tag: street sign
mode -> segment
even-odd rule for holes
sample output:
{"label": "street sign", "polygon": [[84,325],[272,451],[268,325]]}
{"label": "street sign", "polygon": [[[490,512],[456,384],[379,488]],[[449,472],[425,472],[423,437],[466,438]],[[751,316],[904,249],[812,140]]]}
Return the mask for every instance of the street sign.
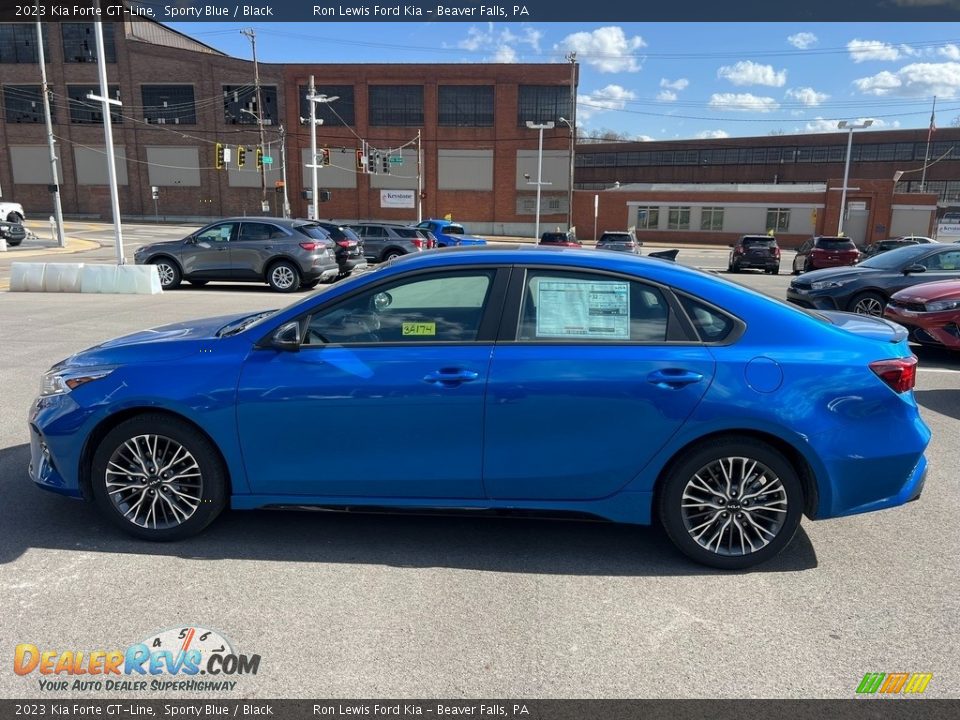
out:
{"label": "street sign", "polygon": [[272,164],[274,159],[270,156],[263,156],[262,159],[262,163],[265,164]]}
{"label": "street sign", "polygon": [[398,165],[403,164],[403,157],[399,156],[391,156],[388,161],[392,164],[396,164]]}

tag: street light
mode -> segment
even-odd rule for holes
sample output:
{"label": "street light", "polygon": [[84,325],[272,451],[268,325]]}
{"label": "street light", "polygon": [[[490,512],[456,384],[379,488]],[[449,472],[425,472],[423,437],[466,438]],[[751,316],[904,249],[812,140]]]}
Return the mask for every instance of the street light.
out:
{"label": "street light", "polygon": [[541,186],[545,184],[549,185],[550,183],[543,183],[542,178],[543,138],[543,131],[546,129],[554,129],[555,123],[551,121],[544,123],[535,123],[531,121],[526,121],[526,127],[530,129],[539,130],[538,171],[536,183],[527,182],[530,184],[537,184],[536,205],[535,242],[539,241],[540,214],[541,204]]}
{"label": "street light", "polygon": [[568,230],[572,228],[572,209],[573,197],[574,169],[575,135],[574,126],[565,117],[560,117],[559,122],[566,125],[570,130],[569,168],[568,199],[568,216],[567,220]]}
{"label": "street light", "polygon": [[842,120],[838,124],[838,129],[848,129],[849,132],[842,191],[840,211],[837,234],[839,237],[843,232],[844,217],[846,212],[846,199],[851,155],[853,130],[866,128],[872,125],[873,119],[868,119],[859,124],[852,124]]}
{"label": "street light", "polygon": [[316,126],[323,123],[322,118],[318,121],[316,117],[316,103],[329,103],[338,100],[340,96],[328,96],[324,94],[315,94],[313,75],[310,80],[310,90],[306,97],[310,104],[311,146],[311,162],[310,166],[312,175],[312,198],[313,220],[319,219],[319,198],[317,168],[317,149]]}

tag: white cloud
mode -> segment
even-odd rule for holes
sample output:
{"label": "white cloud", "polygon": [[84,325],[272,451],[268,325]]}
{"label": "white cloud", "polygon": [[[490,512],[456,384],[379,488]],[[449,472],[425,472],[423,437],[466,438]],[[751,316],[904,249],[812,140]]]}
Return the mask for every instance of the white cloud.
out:
{"label": "white cloud", "polygon": [[747,60],[738,62],[732,66],[723,66],[717,71],[717,76],[728,80],[735,85],[761,85],[777,87],[782,87],[786,82],[787,71],[785,69],[778,72],[771,65],[764,65]]}
{"label": "white cloud", "polygon": [[608,26],[595,29],[591,32],[579,32],[566,36],[554,49],[565,51],[576,51],[580,60],[602,72],[616,73],[621,72],[637,72],[643,67],[639,59],[632,54],[647,44],[641,36],[627,37],[620,26]]}
{"label": "white cloud", "polygon": [[847,48],[853,62],[860,63],[867,61],[895,61],[907,57],[918,55],[918,51],[907,45],[902,44],[898,46],[874,40],[864,40],[854,39],[847,43]]}
{"label": "white cloud", "polygon": [[714,93],[710,98],[708,106],[714,109],[720,110],[770,112],[779,108],[779,104],[774,98],[757,96],[749,93]]}
{"label": "white cloud", "polygon": [[610,84],[603,88],[587,94],[581,94],[577,96],[577,108],[578,120],[585,123],[592,117],[603,112],[623,109],[627,101],[635,99],[637,95],[632,91],[628,90],[617,84]]}
{"label": "white cloud", "polygon": [[678,91],[684,91],[689,85],[689,80],[685,78],[680,78],[674,81],[671,81],[663,77],[660,82],[660,87],[666,89]]}
{"label": "white cloud", "polygon": [[678,98],[677,94],[670,90],[663,90],[657,94],[656,99],[662,102],[675,102]]}
{"label": "white cloud", "polygon": [[817,44],[818,42],[816,35],[810,32],[801,32],[788,36],[787,40],[790,44],[799,49],[807,49]]}
{"label": "white cloud", "polygon": [[517,63],[520,59],[520,54],[517,47],[524,46],[534,53],[540,53],[540,41],[543,36],[543,32],[524,25],[519,33],[509,27],[501,28],[492,23],[482,26],[473,26],[468,29],[466,38],[456,44],[457,48],[473,52],[484,50],[489,53],[482,58],[483,62],[504,63]]}
{"label": "white cloud", "polygon": [[854,80],[854,84],[862,93],[880,96],[921,97],[934,95],[946,99],[960,98],[960,62],[946,62],[944,63],[915,63],[905,66],[894,73],[884,71],[875,75]]}
{"label": "white cloud", "polygon": [[816,107],[829,98],[828,94],[815,91],[813,88],[805,87],[788,89],[785,94],[786,98],[795,100],[808,107]]}
{"label": "white cloud", "polygon": [[652,136],[646,135],[637,135],[634,139],[641,142],[650,142],[656,140]]}
{"label": "white cloud", "polygon": [[960,46],[949,44],[938,49],[937,53],[951,60],[960,60]]}
{"label": "white cloud", "polygon": [[721,139],[730,137],[729,133],[721,129],[717,129],[715,130],[707,130],[698,132],[695,136],[696,139]]}
{"label": "white cloud", "polygon": [[[847,132],[847,130],[838,128],[838,120],[834,119],[825,119],[819,116],[812,121],[808,121],[802,132],[811,133],[824,133]],[[874,118],[861,117],[854,119],[848,121],[851,123],[857,125],[863,124],[867,119],[871,121],[870,129],[895,128],[900,128],[900,121],[894,121],[890,123],[882,119]]]}

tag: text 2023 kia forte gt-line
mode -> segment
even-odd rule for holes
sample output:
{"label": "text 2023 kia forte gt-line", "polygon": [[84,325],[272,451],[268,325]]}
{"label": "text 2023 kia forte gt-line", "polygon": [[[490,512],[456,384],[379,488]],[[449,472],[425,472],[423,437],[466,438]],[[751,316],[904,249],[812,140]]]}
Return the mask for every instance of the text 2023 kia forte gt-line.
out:
{"label": "text 2023 kia forte gt-line", "polygon": [[[799,309],[705,273],[659,260],[614,253],[533,248],[505,250],[457,249],[408,257],[322,290],[280,311],[170,325],[112,340],[74,355],[49,369],[30,412],[31,478],[43,488],[94,500],[107,518],[138,537],[160,540],[183,538],[204,529],[228,504],[237,509],[288,506],[490,509],[584,513],[614,521],[645,524],[659,518],[678,547],[696,561],[724,568],[743,568],[771,558],[791,540],[804,513],[816,520],[893,507],[918,497],[924,482],[929,435],[913,397],[916,364],[903,329],[880,318]],[[343,452],[343,427],[358,432],[408,426],[433,429],[405,448],[403,435],[362,453]]]}

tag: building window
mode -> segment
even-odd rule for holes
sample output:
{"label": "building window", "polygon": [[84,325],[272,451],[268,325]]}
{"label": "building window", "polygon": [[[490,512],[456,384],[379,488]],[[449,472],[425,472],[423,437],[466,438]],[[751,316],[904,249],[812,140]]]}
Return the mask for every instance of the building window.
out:
{"label": "building window", "polygon": [[369,125],[374,126],[423,126],[423,85],[370,85],[369,90]]}
{"label": "building window", "polygon": [[659,222],[659,207],[637,207],[636,228],[644,230],[657,229]]}
{"label": "building window", "polygon": [[[93,23],[62,23],[61,28],[63,41],[64,63],[92,63],[97,61],[95,32]],[[109,63],[116,63],[116,56],[113,23],[103,23],[103,37],[105,57],[105,61]]]}
{"label": "building window", "polygon": [[[317,96],[336,97],[337,99],[330,102],[315,103],[316,118],[323,121],[323,126],[350,127],[355,126],[354,91],[354,85],[327,85],[325,86],[315,86],[315,92]],[[299,86],[301,124],[309,124],[310,110],[310,102],[306,99],[309,91],[308,86]]]}
{"label": "building window", "polygon": [[538,123],[553,122],[559,125],[559,118],[563,117],[569,120],[572,115],[570,86],[554,86],[520,85],[518,92],[518,126],[525,127],[527,121]]}
{"label": "building window", "polygon": [[439,110],[438,121],[439,126],[454,127],[491,127],[494,123],[494,86],[489,86],[439,86],[438,91]]}
{"label": "building window", "polygon": [[[79,124],[99,124],[103,123],[102,105],[101,101],[88,99],[87,95],[91,93],[100,95],[100,86],[86,86],[68,85],[70,123]],[[110,105],[110,115],[112,123],[122,123],[121,107]],[[110,85],[108,89],[108,98],[120,100],[120,92],[119,85]]]}
{"label": "building window", "polygon": [[668,230],[690,230],[690,207],[668,207]]}
{"label": "building window", "polygon": [[701,217],[701,230],[706,231],[722,231],[723,227],[724,208],[720,207],[703,207]]}
{"label": "building window", "polygon": [[[8,85],[3,87],[5,118],[7,123],[44,123],[43,100],[40,85]],[[53,107],[51,103],[51,116],[54,116]]]}
{"label": "building window", "polygon": [[194,89],[192,85],[145,85],[141,87],[142,96],[143,114],[146,122],[156,124],[196,124],[196,111],[194,95]]}
{"label": "building window", "polygon": [[[37,41],[36,26],[29,23],[0,24],[0,63],[38,63]],[[45,57],[49,60],[49,52],[47,27],[43,25],[42,30],[43,46]]]}
{"label": "building window", "polygon": [[[254,85],[223,85],[223,91],[224,123],[235,125],[257,125],[261,116],[261,110],[257,106],[257,93]],[[278,119],[277,104],[277,87],[260,85],[260,95],[263,106],[262,111],[263,124],[269,126],[277,123]]]}
{"label": "building window", "polygon": [[768,231],[772,230],[775,232],[784,232],[788,231],[790,216],[790,208],[768,208],[767,213],[766,226]]}

